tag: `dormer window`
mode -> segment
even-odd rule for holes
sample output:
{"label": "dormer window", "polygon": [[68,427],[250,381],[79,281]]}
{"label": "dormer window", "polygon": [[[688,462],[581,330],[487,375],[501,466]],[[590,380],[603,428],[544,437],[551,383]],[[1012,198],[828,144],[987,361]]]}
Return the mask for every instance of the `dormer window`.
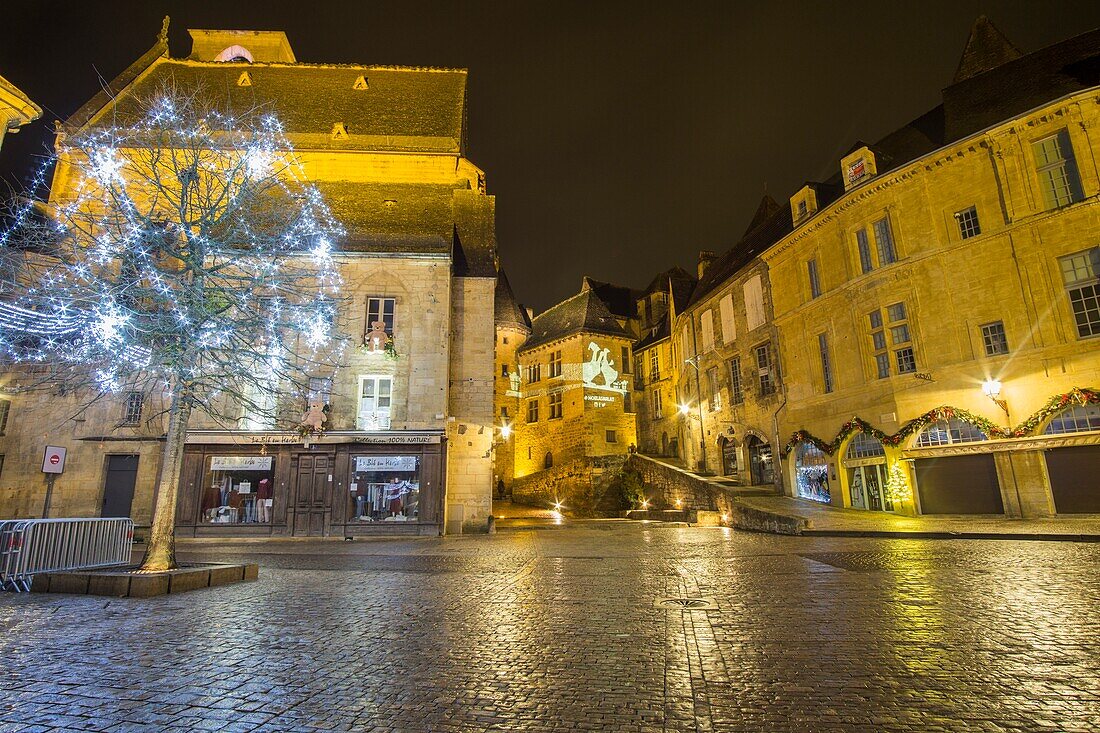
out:
{"label": "dormer window", "polygon": [[359,75],[353,84],[353,90],[365,90],[369,89],[369,85],[367,80],[364,75]]}
{"label": "dormer window", "polygon": [[330,138],[333,140],[344,140],[348,138],[348,130],[346,124],[342,122],[338,122],[333,125]]}
{"label": "dormer window", "polygon": [[248,87],[252,86],[252,79],[250,75],[247,71],[243,71],[238,78],[237,85],[241,87]]}
{"label": "dormer window", "polygon": [[845,191],[876,175],[877,167],[874,153],[867,146],[862,146],[843,158],[841,162],[842,175],[844,180]]}
{"label": "dormer window", "polygon": [[806,185],[790,198],[790,202],[793,221],[796,225],[809,218],[818,211],[818,204],[816,190],[810,185]]}

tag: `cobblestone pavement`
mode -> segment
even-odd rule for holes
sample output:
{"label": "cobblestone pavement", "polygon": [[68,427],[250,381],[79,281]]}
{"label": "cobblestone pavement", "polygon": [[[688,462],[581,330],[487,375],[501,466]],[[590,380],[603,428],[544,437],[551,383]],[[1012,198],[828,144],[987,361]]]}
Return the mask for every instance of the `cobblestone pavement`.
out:
{"label": "cobblestone pavement", "polygon": [[[0,595],[0,730],[7,731],[511,731],[1094,731],[1100,729],[1100,545],[1088,543],[785,537],[712,529],[621,523],[580,523],[553,531],[511,531],[490,536],[344,543],[286,542],[187,545],[190,559],[250,559],[261,563],[261,581],[148,600],[42,595]],[[716,609],[667,610],[654,605],[662,597],[710,599]]]}

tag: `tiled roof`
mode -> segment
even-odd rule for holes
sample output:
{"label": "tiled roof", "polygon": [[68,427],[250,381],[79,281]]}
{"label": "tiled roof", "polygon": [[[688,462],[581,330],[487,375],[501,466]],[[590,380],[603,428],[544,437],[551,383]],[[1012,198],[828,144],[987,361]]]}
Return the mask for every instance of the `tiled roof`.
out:
{"label": "tiled roof", "polygon": [[611,313],[624,318],[634,318],[637,314],[637,300],[644,296],[643,292],[628,287],[595,280],[586,276],[582,279],[582,289],[589,289],[593,290]]}
{"label": "tiled roof", "polygon": [[593,289],[587,289],[550,308],[535,317],[531,324],[532,334],[519,351],[526,351],[554,340],[578,333],[590,333],[616,336],[633,340],[632,334],[620,325],[617,319]]}
{"label": "tiled roof", "polygon": [[968,40],[954,76],[953,83],[960,82],[1020,57],[1021,53],[993,24],[986,16],[982,15],[976,21],[971,30]]}
{"label": "tiled roof", "polygon": [[[721,286],[759,255],[793,230],[790,207],[777,207],[768,218],[758,223],[736,244],[717,259],[707,268],[691,296],[686,307],[693,305]],[[766,194],[757,211],[764,209],[769,196]]]}
{"label": "tiled roof", "polygon": [[347,230],[346,242],[349,249],[370,249],[414,251],[449,253],[455,220],[452,206],[453,186],[431,185],[317,182],[315,186],[325,199],[333,213]]}
{"label": "tiled roof", "polygon": [[495,291],[495,325],[500,326],[508,326],[517,327],[530,331],[532,325],[525,310],[517,302],[504,270],[500,269],[497,274],[497,283]]}
{"label": "tiled roof", "polygon": [[[230,110],[244,111],[257,106],[269,106],[278,115],[294,145],[316,149],[444,152],[461,153],[464,140],[464,113],[467,73],[463,70],[433,70],[375,66],[263,63],[223,63],[168,59],[159,43],[107,87],[116,94],[137,79],[115,110],[122,119],[140,112],[139,101],[170,82],[186,89],[201,88]],[[110,105],[110,95],[98,95],[70,118],[69,124],[79,126],[93,119],[100,110]],[[330,139],[335,123],[345,124],[349,135],[343,140]],[[367,78],[368,89],[354,90],[353,85],[360,74]],[[238,78],[246,70],[251,78],[250,86],[238,86]]]}

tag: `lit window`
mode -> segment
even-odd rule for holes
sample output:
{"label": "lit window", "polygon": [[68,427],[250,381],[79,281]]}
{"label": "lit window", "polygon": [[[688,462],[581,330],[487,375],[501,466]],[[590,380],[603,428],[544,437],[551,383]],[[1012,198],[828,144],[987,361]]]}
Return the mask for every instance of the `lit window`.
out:
{"label": "lit window", "polygon": [[[558,419],[563,417],[563,396],[561,392],[549,394],[549,412],[548,419]],[[536,406],[536,412],[537,410],[537,402],[535,402]]]}
{"label": "lit window", "polygon": [[956,213],[954,216],[959,226],[961,238],[965,240],[981,234],[981,230],[977,212],[975,207],[972,206]]}
{"label": "lit window", "polygon": [[1051,421],[1044,430],[1044,434],[1059,434],[1085,432],[1100,430],[1100,405],[1096,404],[1076,405],[1057,414]]}
{"label": "lit window", "polygon": [[1044,201],[1044,208],[1048,210],[1061,207],[1082,199],[1083,195],[1073,152],[1067,130],[1063,129],[1054,135],[1033,143],[1033,150]]}
{"label": "lit window", "polygon": [[917,447],[928,447],[961,443],[966,443],[983,441],[988,438],[980,429],[973,425],[955,418],[945,421],[939,421],[925,428],[918,436],[916,443]]}
{"label": "lit window", "polygon": [[884,447],[880,440],[860,431],[852,440],[847,450],[846,455],[848,459],[857,459],[878,457],[885,455]]}
{"label": "lit window", "polygon": [[1064,283],[1066,287],[1079,337],[1088,337],[1100,335],[1100,278],[1100,248],[1094,248],[1059,259]]}
{"label": "lit window", "polygon": [[1004,327],[1002,321],[997,321],[980,326],[984,346],[986,354],[990,356],[1008,354],[1008,345]]}
{"label": "lit window", "polygon": [[389,430],[391,421],[392,395],[392,377],[386,376],[361,376],[360,381],[360,387],[359,408],[357,416],[357,429],[366,431],[379,430]]}

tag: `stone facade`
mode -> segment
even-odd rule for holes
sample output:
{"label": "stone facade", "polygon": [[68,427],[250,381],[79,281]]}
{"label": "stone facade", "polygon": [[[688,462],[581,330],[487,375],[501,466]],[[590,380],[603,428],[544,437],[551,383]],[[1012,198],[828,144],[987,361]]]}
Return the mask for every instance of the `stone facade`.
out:
{"label": "stone facade", "polygon": [[[350,344],[342,363],[322,395],[329,408],[323,437],[302,440],[292,428],[302,420],[306,399],[289,398],[279,405],[280,420],[258,425],[243,413],[241,425],[223,425],[197,416],[192,421],[181,491],[179,523],[181,533],[299,534],[322,535],[397,531],[454,532],[484,529],[491,509],[494,376],[494,307],[496,278],[495,200],[486,193],[484,173],[464,157],[465,71],[298,63],[281,32],[194,31],[195,46],[190,59],[170,58],[164,36],[119,79],[132,85],[115,100],[97,96],[68,121],[69,127],[93,126],[114,104],[123,109],[165,77],[266,101],[281,118],[302,168],[349,233],[337,256],[345,299],[340,325]],[[69,448],[67,470],[56,482],[50,516],[99,516],[105,509],[112,455],[127,457],[134,474],[127,512],[140,525],[149,522],[165,426],[155,394],[143,396],[142,419],[134,426],[121,425],[127,395],[105,399],[84,410],[78,395],[7,394],[6,429],[1,438],[0,517],[41,516],[44,494],[40,460],[46,443]],[[274,486],[273,517],[266,522],[209,524],[207,493],[228,504],[209,483],[214,460],[265,462]],[[419,521],[402,524],[364,521],[359,460],[416,464],[422,504]],[[389,329],[397,357],[355,346],[366,342],[369,303],[382,299],[393,316]],[[334,121],[320,113],[328,106],[350,116],[345,135],[333,133]],[[62,164],[54,177],[53,200],[64,200],[70,178]],[[365,381],[389,395],[366,413]],[[253,500],[234,491],[233,514],[255,511]],[[222,63],[214,52],[233,48],[236,57]],[[241,48],[253,57],[250,64],[236,60]],[[248,92],[240,92],[240,74],[248,73]],[[10,387],[20,375],[8,374],[2,385]]]}
{"label": "stone facade", "polygon": [[42,115],[42,109],[32,101],[20,90],[2,77],[0,77],[0,146],[2,146],[6,133],[17,132],[20,127],[34,121]]}

